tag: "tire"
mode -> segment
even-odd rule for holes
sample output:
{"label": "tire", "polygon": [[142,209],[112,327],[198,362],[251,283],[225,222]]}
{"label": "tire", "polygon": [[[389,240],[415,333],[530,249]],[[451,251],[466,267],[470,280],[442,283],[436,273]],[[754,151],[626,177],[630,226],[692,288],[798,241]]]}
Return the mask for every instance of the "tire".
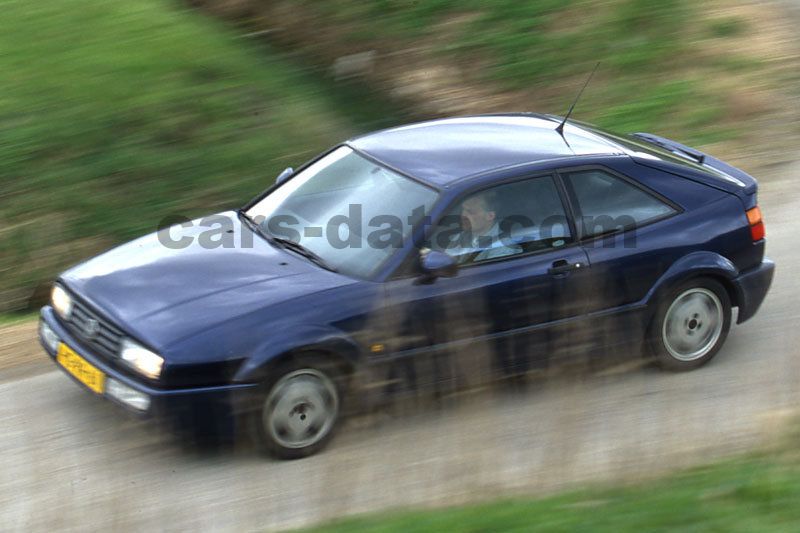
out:
{"label": "tire", "polygon": [[335,366],[321,357],[293,360],[275,369],[273,376],[264,383],[260,404],[254,412],[253,423],[256,427],[257,439],[261,449],[272,456],[282,459],[297,459],[312,455],[322,450],[331,440],[337,427],[342,410],[343,384],[342,376]]}
{"label": "tire", "polygon": [[697,368],[705,364],[714,357],[724,344],[731,324],[731,302],[728,293],[723,285],[712,278],[693,278],[682,283],[674,288],[662,299],[648,332],[648,341],[656,361],[662,368],[674,371],[685,371]]}

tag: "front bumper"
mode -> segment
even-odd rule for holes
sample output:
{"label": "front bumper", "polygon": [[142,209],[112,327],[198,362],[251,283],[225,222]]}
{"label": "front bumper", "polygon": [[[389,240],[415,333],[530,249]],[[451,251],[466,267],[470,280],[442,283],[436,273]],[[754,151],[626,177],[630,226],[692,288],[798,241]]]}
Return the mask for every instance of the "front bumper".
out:
{"label": "front bumper", "polygon": [[[58,341],[64,343],[97,369],[104,373],[106,386],[101,393],[94,392],[82,383],[56,361],[56,351],[52,346],[52,337],[49,343],[42,338],[42,329],[40,325],[40,343],[45,351],[59,368],[89,393],[103,397],[121,406],[135,415],[144,418],[152,418],[173,424],[179,429],[184,427],[205,432],[227,432],[233,428],[236,415],[248,409],[253,403],[258,384],[239,384],[177,389],[160,389],[141,382],[121,372],[91,350],[67,330],[56,317],[54,311],[49,305],[41,309],[40,320],[58,337]],[[148,400],[146,409],[138,409],[114,396],[108,385],[112,380],[133,391],[139,396],[145,395]]]}
{"label": "front bumper", "polygon": [[774,276],[775,264],[772,260],[765,258],[760,265],[744,272],[732,280],[735,288],[739,310],[738,315],[737,323],[741,323],[753,317],[758,310],[766,296]]}

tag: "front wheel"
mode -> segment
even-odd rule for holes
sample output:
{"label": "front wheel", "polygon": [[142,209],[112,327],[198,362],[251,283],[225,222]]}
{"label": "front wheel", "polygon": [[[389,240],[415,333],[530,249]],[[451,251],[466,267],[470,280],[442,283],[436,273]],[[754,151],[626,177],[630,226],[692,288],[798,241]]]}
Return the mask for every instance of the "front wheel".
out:
{"label": "front wheel", "polygon": [[650,345],[658,363],[664,368],[677,371],[690,370],[703,365],[713,358],[723,345],[729,331],[731,320],[731,303],[727,291],[718,281],[708,278],[697,278],[688,281],[673,289],[660,306],[651,326],[649,334]]}
{"label": "front wheel", "polygon": [[275,456],[285,459],[291,459],[309,456],[321,450],[332,437],[340,414],[340,395],[334,375],[321,369],[319,364],[314,366],[295,363],[284,368],[267,384],[266,393],[255,421],[258,428],[259,441],[265,450]]}

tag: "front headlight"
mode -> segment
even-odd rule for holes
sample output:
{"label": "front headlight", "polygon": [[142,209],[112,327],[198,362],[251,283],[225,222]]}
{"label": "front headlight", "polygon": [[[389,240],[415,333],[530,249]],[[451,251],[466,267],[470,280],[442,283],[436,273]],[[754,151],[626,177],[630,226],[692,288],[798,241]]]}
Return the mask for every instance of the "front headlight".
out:
{"label": "front headlight", "polygon": [[121,344],[121,358],[129,365],[140,373],[152,379],[156,379],[160,376],[164,362],[163,358],[133,341],[129,339],[124,339]]}
{"label": "front headlight", "polygon": [[69,320],[73,306],[73,301],[71,296],[59,284],[54,284],[51,293],[51,302],[53,307],[59,316],[65,320]]}

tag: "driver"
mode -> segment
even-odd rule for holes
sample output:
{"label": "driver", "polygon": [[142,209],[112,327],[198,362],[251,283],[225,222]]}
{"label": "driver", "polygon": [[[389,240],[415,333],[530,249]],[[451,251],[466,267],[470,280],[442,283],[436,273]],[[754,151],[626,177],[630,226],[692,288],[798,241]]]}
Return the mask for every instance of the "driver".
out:
{"label": "driver", "polygon": [[473,195],[466,199],[461,205],[462,232],[455,237],[447,251],[448,254],[455,257],[459,263],[476,262],[522,253],[522,249],[519,245],[506,243],[501,239],[499,223],[497,219],[497,200],[496,193],[490,190]]}

